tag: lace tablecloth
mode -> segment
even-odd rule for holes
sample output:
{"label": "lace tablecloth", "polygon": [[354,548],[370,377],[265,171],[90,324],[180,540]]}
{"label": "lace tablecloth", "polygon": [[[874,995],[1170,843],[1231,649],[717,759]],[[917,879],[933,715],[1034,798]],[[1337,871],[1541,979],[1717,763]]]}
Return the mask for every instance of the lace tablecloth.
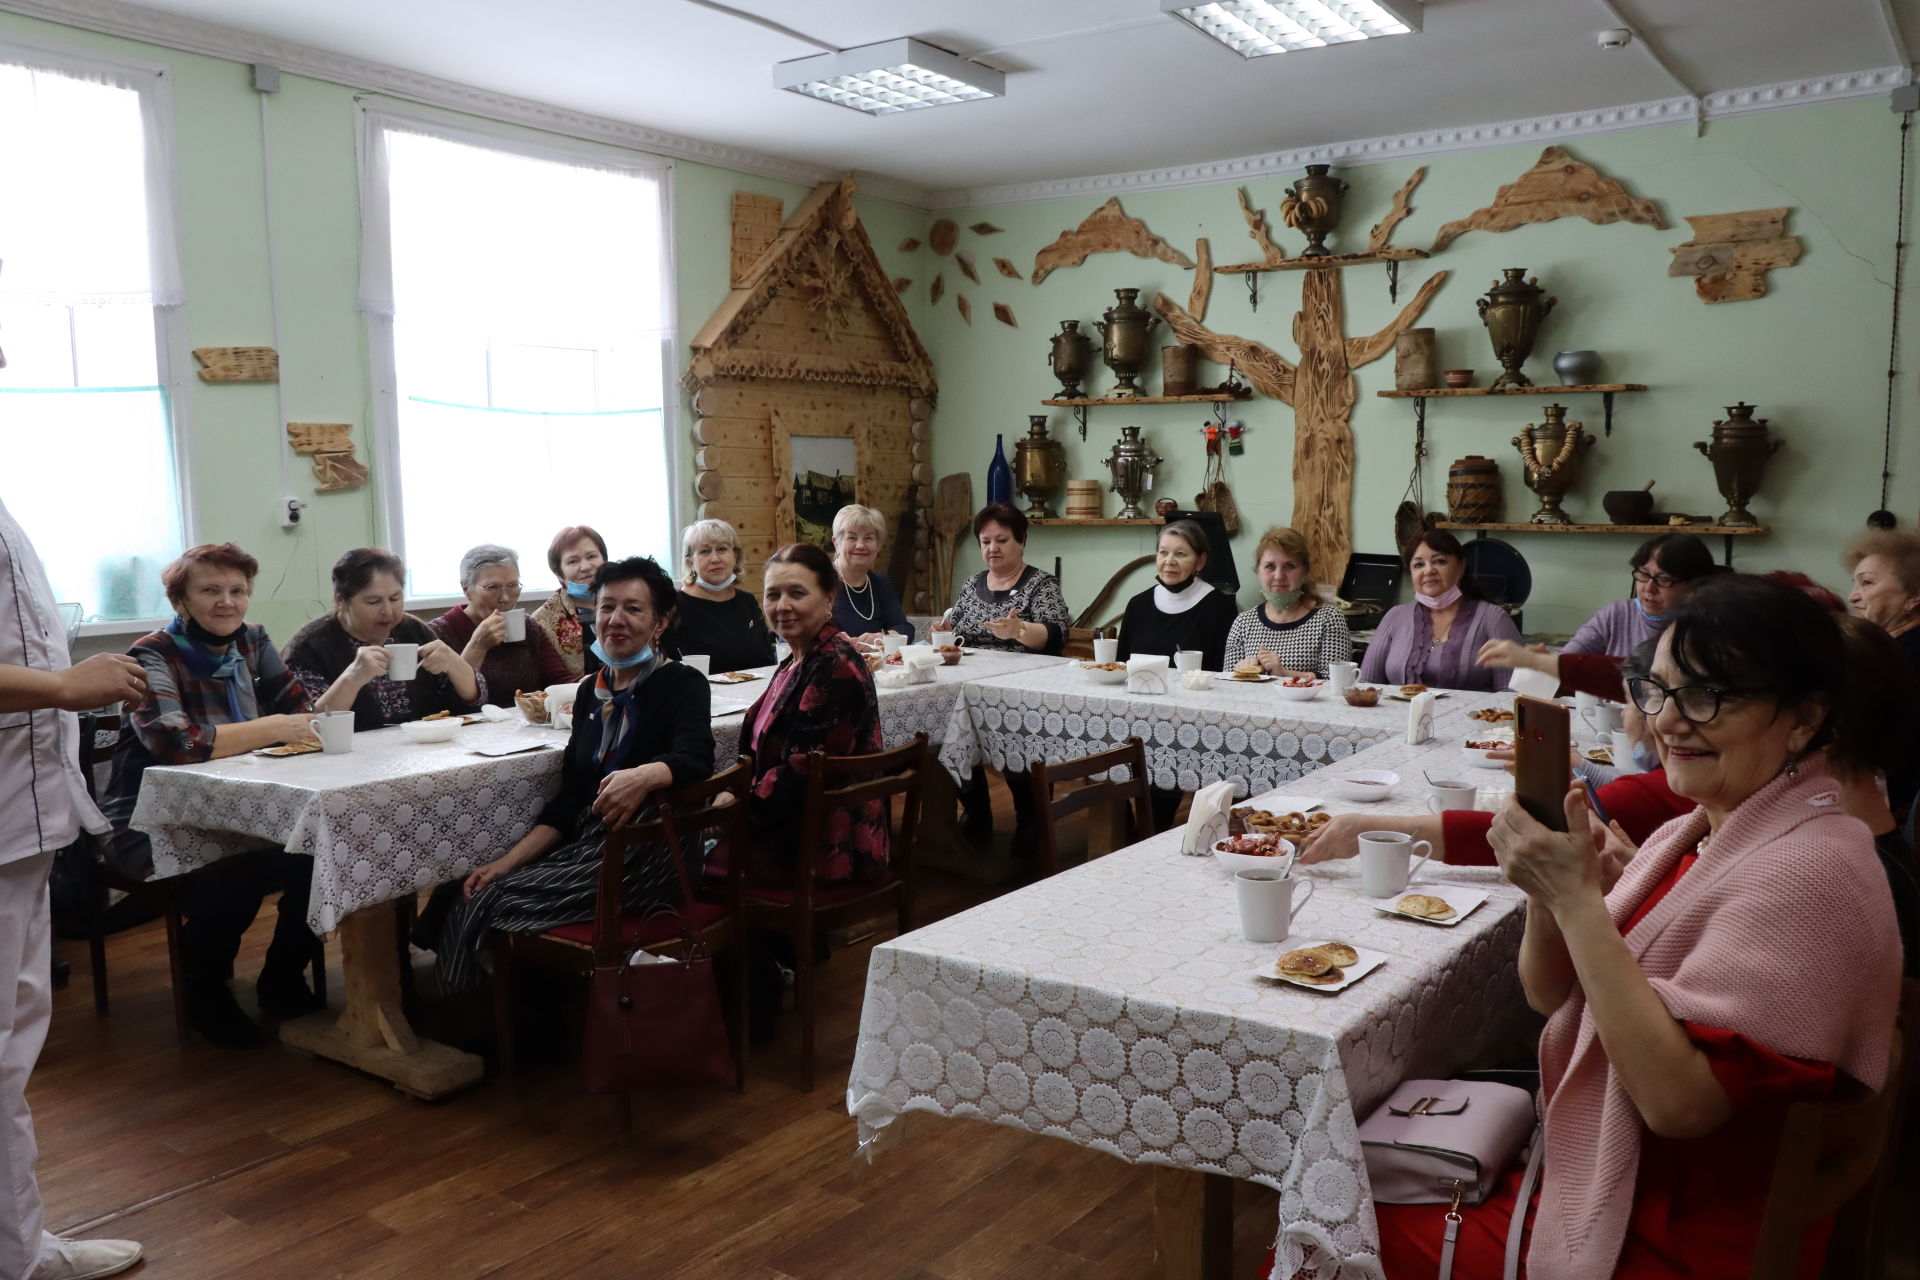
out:
{"label": "lace tablecloth", "polygon": [[1034,758],[1057,762],[1109,749],[1136,735],[1146,744],[1151,785],[1186,791],[1225,777],[1237,782],[1239,795],[1256,794],[1294,780],[1314,769],[1346,760],[1356,751],[1391,738],[1405,739],[1407,703],[1385,699],[1373,708],[1355,708],[1328,691],[1309,701],[1285,701],[1272,684],[1244,684],[1215,679],[1206,690],[1187,690],[1172,672],[1167,694],[1132,694],[1122,685],[1094,684],[1076,662],[968,686],[964,706],[945,735],[941,757],[948,770],[961,779],[983,760],[999,770],[1022,769]]}
{"label": "lace tablecloth", "polygon": [[[1242,941],[1230,878],[1211,858],[1183,858],[1177,829],[874,948],[847,1103],[867,1146],[908,1110],[979,1118],[1060,1137],[1139,1163],[1162,1163],[1261,1182],[1280,1191],[1279,1275],[1379,1276],[1376,1228],[1356,1123],[1403,1078],[1446,1075],[1487,1059],[1525,1013],[1515,967],[1525,902],[1493,869],[1429,867],[1421,879],[1485,888],[1491,899],[1451,929],[1381,914],[1359,895],[1357,868],[1350,860],[1302,870],[1320,884],[1294,928],[1291,945],[1334,938],[1389,954],[1386,965],[1332,997],[1254,976],[1287,947]],[[1418,812],[1426,807],[1421,768],[1455,776],[1470,768],[1460,748],[1468,722],[1457,714],[1440,717],[1438,745],[1385,744],[1353,755],[1350,766],[1395,769],[1406,781],[1381,805],[1326,804],[1331,811]],[[1309,777],[1286,788],[1285,796],[1324,796]],[[1466,776],[1510,788],[1506,775],[1475,771]]]}

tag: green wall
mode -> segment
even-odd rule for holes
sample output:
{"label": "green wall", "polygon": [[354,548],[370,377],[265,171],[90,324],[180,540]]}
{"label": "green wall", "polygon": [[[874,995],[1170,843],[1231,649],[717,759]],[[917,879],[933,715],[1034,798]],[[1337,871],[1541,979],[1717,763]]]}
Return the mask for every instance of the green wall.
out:
{"label": "green wall", "polygon": [[[1656,480],[1661,509],[1717,516],[1722,509],[1709,462],[1691,448],[1736,399],[1756,403],[1785,441],[1752,508],[1774,531],[1736,546],[1740,567],[1800,569],[1832,585],[1845,580],[1836,558],[1878,500],[1890,306],[1899,118],[1877,99],[1773,111],[1712,123],[1703,138],[1680,125],[1571,140],[1570,151],[1663,206],[1671,229],[1566,219],[1498,234],[1470,232],[1432,260],[1402,267],[1401,302],[1434,271],[1450,273],[1419,323],[1438,329],[1442,368],[1475,367],[1482,387],[1499,371],[1473,303],[1504,266],[1525,266],[1559,299],[1528,370],[1536,382],[1553,382],[1551,355],[1565,348],[1593,348],[1605,357],[1604,379],[1649,384],[1649,393],[1617,396],[1614,436],[1602,435],[1599,397],[1572,399],[1573,411],[1600,439],[1568,504],[1577,519],[1601,522],[1600,493]],[[1070,476],[1094,478],[1122,426],[1132,421],[1168,461],[1155,492],[1189,503],[1201,487],[1204,413],[1191,406],[1093,408],[1085,444],[1065,411],[1037,404],[1056,391],[1044,361],[1058,319],[1079,318],[1086,332],[1122,285],[1187,301],[1193,273],[1154,260],[1106,253],[1033,285],[991,274],[990,258],[1003,255],[1030,272],[1035,252],[1100,205],[1105,195],[949,213],[964,227],[985,217],[1005,232],[960,237],[989,270],[978,288],[927,249],[889,260],[896,273],[916,278],[911,296],[941,379],[935,434],[935,474],[971,471],[978,498],[998,434],[1011,452],[1031,413],[1049,412],[1051,433],[1066,438]],[[1690,238],[1682,216],[1794,205],[1788,228],[1806,247],[1798,266],[1773,273],[1766,297],[1711,307],[1695,299],[1691,279],[1668,278],[1669,248]],[[1408,483],[1414,433],[1411,404],[1374,397],[1394,385],[1392,353],[1357,373],[1355,549],[1392,552],[1392,513]],[[1510,535],[1534,570],[1528,629],[1570,631],[1602,602],[1626,593],[1631,536]],[[1472,452],[1500,460],[1510,521],[1534,510],[1511,439],[1549,400],[1457,399],[1433,403],[1424,471],[1426,507],[1443,510],[1447,465]],[[1244,565],[1260,528],[1291,516],[1292,410],[1274,400],[1258,399],[1231,409],[1251,427],[1245,457],[1228,459],[1228,477],[1247,527],[1234,546]],[[1541,144],[1434,157],[1394,243],[1425,248],[1440,225],[1484,205],[1536,160]],[[1216,264],[1256,259],[1230,184],[1124,194],[1124,208],[1191,256],[1197,236],[1209,236]],[[1062,556],[1068,602],[1082,608],[1125,560],[1151,550],[1152,537],[1132,530],[1035,528],[1028,558],[1046,568]],[[1265,275],[1256,315],[1240,278],[1216,277],[1208,327],[1262,341],[1290,358],[1300,275]],[[1342,169],[1352,186],[1335,249],[1359,246],[1417,161]],[[1913,344],[1907,343],[1899,386],[1891,507],[1909,524],[1920,501],[1920,475],[1906,449],[1915,413]],[[1343,271],[1350,337],[1374,332],[1392,319],[1383,266]],[[1246,187],[1272,223],[1288,178],[1261,178]],[[937,270],[946,273],[947,297],[928,315],[927,286]],[[974,323],[965,325],[951,299],[956,287],[972,296]],[[1012,306],[1019,329],[992,320],[992,300]],[[1296,252],[1302,237],[1280,227],[1278,242]],[[1102,365],[1091,380],[1097,393],[1114,382]],[[1219,382],[1225,371],[1203,364],[1203,383]],[[1158,356],[1142,384],[1159,389]],[[1243,567],[1243,602],[1258,599]]]}

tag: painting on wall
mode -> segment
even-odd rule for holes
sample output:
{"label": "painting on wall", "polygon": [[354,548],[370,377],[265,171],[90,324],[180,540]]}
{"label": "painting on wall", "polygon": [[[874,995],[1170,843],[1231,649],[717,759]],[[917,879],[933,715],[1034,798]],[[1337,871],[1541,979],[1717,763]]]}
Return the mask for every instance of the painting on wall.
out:
{"label": "painting on wall", "polygon": [[856,502],[856,444],[852,437],[795,436],[791,436],[790,474],[793,478],[794,536],[796,541],[812,543],[832,553],[831,532],[834,517],[841,507]]}

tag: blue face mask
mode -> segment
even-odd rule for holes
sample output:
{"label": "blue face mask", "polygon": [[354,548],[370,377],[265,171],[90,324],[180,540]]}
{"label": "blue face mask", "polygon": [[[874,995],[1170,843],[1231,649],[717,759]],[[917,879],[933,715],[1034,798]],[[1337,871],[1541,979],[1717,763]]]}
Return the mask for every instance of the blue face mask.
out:
{"label": "blue face mask", "polygon": [[567,595],[576,600],[589,600],[592,594],[590,585],[568,581],[563,584]]}
{"label": "blue face mask", "polygon": [[1635,739],[1631,747],[1632,762],[1640,772],[1651,772],[1662,768],[1662,763],[1655,748]]}
{"label": "blue face mask", "polygon": [[1649,623],[1662,624],[1666,621],[1666,615],[1653,615],[1648,612],[1637,595],[1632,597],[1634,606],[1642,618]]}
{"label": "blue face mask", "polygon": [[604,666],[616,670],[624,670],[651,662],[655,655],[654,647],[650,644],[628,659],[615,659],[606,652],[600,640],[596,639],[590,647],[592,653]]}
{"label": "blue face mask", "polygon": [[725,579],[716,582],[701,578],[697,579],[701,585],[709,591],[719,592],[726,589],[734,584],[738,580],[738,572],[729,574]]}

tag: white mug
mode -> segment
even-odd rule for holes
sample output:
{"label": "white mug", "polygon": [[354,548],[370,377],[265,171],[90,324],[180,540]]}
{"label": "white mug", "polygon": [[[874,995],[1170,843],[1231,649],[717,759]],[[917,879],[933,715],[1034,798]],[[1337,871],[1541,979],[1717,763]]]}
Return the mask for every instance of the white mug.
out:
{"label": "white mug", "polygon": [[1336,661],[1329,664],[1330,681],[1334,693],[1343,694],[1357,683],[1358,675],[1358,664],[1350,661]]}
{"label": "white mug", "polygon": [[682,656],[681,661],[685,664],[697,670],[703,676],[710,675],[710,655],[698,654],[687,654]]}
{"label": "white mug", "polygon": [[1429,812],[1438,814],[1451,810],[1474,810],[1477,796],[1477,787],[1469,783],[1444,779],[1430,784],[1430,793],[1427,800]]}
{"label": "white mug", "polygon": [[1483,787],[1479,790],[1473,807],[1479,811],[1496,814],[1502,811],[1515,794],[1510,785]]}
{"label": "white mug", "polygon": [[1117,638],[1097,638],[1092,641],[1095,663],[1102,664],[1117,661],[1117,654],[1118,642]]}
{"label": "white mug", "polygon": [[[1404,833],[1387,831],[1362,832],[1358,840],[1363,895],[1374,898],[1388,898],[1405,891],[1419,869],[1431,856],[1432,844],[1424,840],[1416,841]],[[1416,862],[1411,857],[1416,847],[1425,849]]]}
{"label": "white mug", "polygon": [[354,712],[347,710],[336,710],[316,713],[308,722],[310,728],[318,738],[324,754],[339,754],[351,752],[353,747],[354,723]]}
{"label": "white mug", "polygon": [[527,609],[517,607],[503,612],[505,623],[504,640],[510,643],[526,640]]}
{"label": "white mug", "polygon": [[1622,729],[1624,725],[1623,710],[1618,704],[1595,699],[1593,705],[1580,708],[1579,715],[1590,731],[1602,740],[1606,740],[1613,733]]}
{"label": "white mug", "polygon": [[420,645],[411,643],[390,643],[385,646],[389,656],[388,678],[398,682],[410,681],[417,677],[418,671],[418,654]]}
{"label": "white mug", "polygon": [[[1315,881],[1282,876],[1276,871],[1238,871],[1234,878],[1242,935],[1246,940],[1259,943],[1278,943],[1287,939],[1294,914],[1311,898],[1316,886]],[[1294,900],[1294,886],[1304,883],[1306,887],[1297,904]]]}
{"label": "white mug", "polygon": [[891,655],[899,651],[907,642],[906,637],[899,633],[889,631],[882,634],[882,645],[884,654]]}
{"label": "white mug", "polygon": [[1610,735],[1611,752],[1614,767],[1624,773],[1637,773],[1641,771],[1634,761],[1633,743],[1629,734],[1623,730],[1615,730]]}
{"label": "white mug", "polygon": [[1204,655],[1202,651],[1188,649],[1177,650],[1173,656],[1175,669],[1182,671],[1187,671],[1200,669]]}

